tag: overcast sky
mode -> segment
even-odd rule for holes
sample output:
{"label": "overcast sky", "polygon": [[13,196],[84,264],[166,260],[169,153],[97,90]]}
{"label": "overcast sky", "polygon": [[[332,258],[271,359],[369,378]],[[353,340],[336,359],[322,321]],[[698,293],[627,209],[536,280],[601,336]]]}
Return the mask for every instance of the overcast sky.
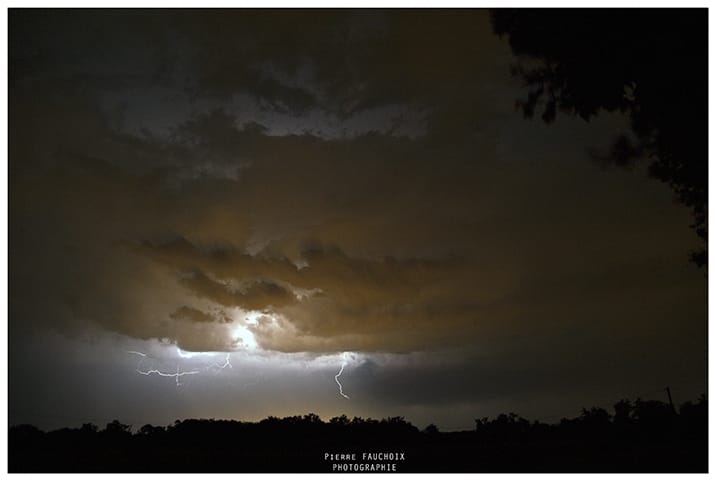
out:
{"label": "overcast sky", "polygon": [[403,416],[421,427],[432,422],[444,428],[472,428],[474,418],[510,411],[545,420],[577,415],[581,406],[609,406],[623,397],[665,398],[662,388],[670,384],[676,403],[695,398],[706,389],[706,277],[687,257],[699,245],[688,209],[676,203],[668,186],[649,178],[643,168],[620,169],[599,161],[617,135],[628,131],[627,119],[605,112],[589,123],[561,115],[553,125],[523,119],[514,102],[526,92],[510,74],[511,54],[507,43],[492,34],[487,11],[407,11],[21,11],[9,14],[9,270],[10,424],[32,423],[45,429],[118,419],[128,424],[166,424],[185,417],[253,419],[314,412],[322,416]]}

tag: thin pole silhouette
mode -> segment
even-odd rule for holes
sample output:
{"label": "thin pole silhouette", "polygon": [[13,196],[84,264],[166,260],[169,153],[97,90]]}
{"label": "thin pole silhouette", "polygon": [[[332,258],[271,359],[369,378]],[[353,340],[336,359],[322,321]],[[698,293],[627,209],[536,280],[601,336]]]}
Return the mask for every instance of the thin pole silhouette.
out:
{"label": "thin pole silhouette", "polygon": [[673,402],[671,392],[669,387],[667,386],[665,389],[668,396],[669,402],[671,407],[674,412],[676,412],[676,409]]}

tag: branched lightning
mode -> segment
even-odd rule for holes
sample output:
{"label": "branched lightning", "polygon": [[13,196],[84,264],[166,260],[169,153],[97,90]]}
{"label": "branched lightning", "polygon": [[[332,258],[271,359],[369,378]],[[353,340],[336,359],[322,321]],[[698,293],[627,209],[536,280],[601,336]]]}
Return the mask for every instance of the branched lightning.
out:
{"label": "branched lightning", "polygon": [[[140,374],[145,376],[149,376],[154,374],[158,375],[162,377],[174,377],[176,382],[177,387],[182,385],[179,380],[179,378],[188,375],[198,374],[200,371],[192,370],[194,371],[179,371],[179,365],[177,362],[177,370],[173,373],[162,372],[162,371],[157,369],[141,370],[142,361],[140,361],[135,371]],[[145,354],[137,351],[126,351],[132,354],[138,355],[144,358],[149,357]]]}
{"label": "branched lightning", "polygon": [[[191,370],[183,371],[179,371],[179,361],[177,361],[176,370],[172,372],[164,371],[153,366],[148,369],[143,367],[146,359],[154,359],[150,356],[140,351],[131,350],[126,352],[140,357],[139,361],[135,370],[139,375],[148,376],[156,375],[160,377],[174,377],[177,386],[181,386],[180,378],[186,376],[198,374],[210,370],[216,370],[215,374],[224,369],[229,368],[233,369],[230,352],[226,352],[223,363],[215,362],[207,366]],[[339,395],[346,399],[351,399],[348,395],[344,393],[342,384],[339,379],[348,363],[350,353],[343,353],[340,369],[334,377],[339,390]],[[243,387],[245,388],[258,382],[256,381],[245,383]],[[188,355],[184,355],[180,352],[180,357],[193,357]]]}
{"label": "branched lightning", "polygon": [[335,380],[339,388],[339,394],[345,398],[350,400],[350,397],[343,392],[341,383],[340,382],[338,378],[342,375],[344,369],[347,363],[347,361],[344,354],[344,358],[339,371],[334,377]]}
{"label": "branched lightning", "polygon": [[147,376],[152,374],[156,374],[163,377],[175,377],[177,387],[180,386],[179,378],[186,375],[198,374],[200,371],[181,371],[183,372],[178,371],[174,373],[165,373],[161,371],[156,369],[152,369],[147,371],[142,371],[138,369],[136,371],[140,374]]}
{"label": "branched lightning", "polygon": [[231,363],[231,353],[227,352],[225,360],[223,364],[214,363],[206,369],[208,369],[212,367],[216,367],[220,370],[222,370],[227,367],[232,368],[233,370],[233,366]]}

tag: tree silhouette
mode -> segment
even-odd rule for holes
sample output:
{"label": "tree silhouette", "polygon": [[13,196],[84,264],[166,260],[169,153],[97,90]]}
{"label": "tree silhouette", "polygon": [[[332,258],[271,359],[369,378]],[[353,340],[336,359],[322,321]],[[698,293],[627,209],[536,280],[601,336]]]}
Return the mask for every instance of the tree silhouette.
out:
{"label": "tree silhouette", "polygon": [[325,453],[405,452],[405,461],[399,462],[401,472],[707,472],[707,402],[703,395],[698,401],[684,403],[678,413],[662,401],[624,400],[616,404],[614,417],[599,407],[585,409],[574,419],[563,418],[558,424],[531,422],[515,413],[501,414],[492,419],[478,417],[474,431],[442,432],[433,424],[420,431],[401,416],[378,419],[339,416],[325,422],[313,412],[303,416],[271,417],[258,422],[208,419],[186,419],[165,427],[145,424],[133,434],[129,425],[114,420],[101,432],[87,424],[78,429],[66,428],[45,432],[28,425],[12,426],[9,432],[9,471],[14,472],[322,472],[331,470],[331,463],[325,461]]}
{"label": "tree silhouette", "polygon": [[613,418],[615,425],[628,425],[631,421],[631,415],[633,408],[631,401],[627,399],[622,399],[614,405],[615,414]]}
{"label": "tree silhouette", "polygon": [[109,433],[119,433],[117,434],[131,433],[131,425],[124,424],[117,420],[113,420],[113,421],[107,424],[105,428],[104,432]]}
{"label": "tree silhouette", "polygon": [[433,437],[437,436],[439,434],[439,430],[437,426],[436,425],[431,423],[424,428],[423,431],[426,435]]}
{"label": "tree silhouette", "polygon": [[679,201],[693,210],[693,227],[703,243],[704,248],[691,254],[692,261],[702,267],[706,262],[707,220],[708,103],[707,10],[630,9],[624,10],[599,9],[555,10],[506,9],[491,11],[492,26],[496,34],[508,37],[510,46],[518,61],[513,66],[513,73],[523,79],[527,88],[526,98],[517,101],[518,108],[530,119],[541,108],[541,118],[548,123],[553,121],[559,111],[589,120],[601,110],[628,114],[633,136],[620,135],[613,144],[609,158],[615,164],[626,165],[638,158],[650,158],[649,171],[652,176],[670,185]]}

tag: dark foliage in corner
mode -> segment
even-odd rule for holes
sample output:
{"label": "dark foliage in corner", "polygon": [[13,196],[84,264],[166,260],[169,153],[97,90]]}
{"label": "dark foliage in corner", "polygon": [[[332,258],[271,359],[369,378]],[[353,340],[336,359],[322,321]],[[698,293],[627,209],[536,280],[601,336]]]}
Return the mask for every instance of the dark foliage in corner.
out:
{"label": "dark foliage in corner", "polygon": [[544,122],[552,122],[559,111],[589,120],[601,110],[628,114],[635,141],[622,134],[615,140],[610,154],[611,160],[618,165],[630,164],[635,158],[647,156],[650,160],[649,171],[652,176],[670,185],[679,201],[691,209],[694,217],[693,228],[704,243],[704,249],[692,253],[691,258],[699,266],[706,265],[708,156],[708,30],[706,9],[538,9],[507,9],[491,11],[494,33],[508,38],[512,50],[518,59],[513,72],[526,83],[527,96],[517,102],[518,108],[530,119],[539,109]]}

